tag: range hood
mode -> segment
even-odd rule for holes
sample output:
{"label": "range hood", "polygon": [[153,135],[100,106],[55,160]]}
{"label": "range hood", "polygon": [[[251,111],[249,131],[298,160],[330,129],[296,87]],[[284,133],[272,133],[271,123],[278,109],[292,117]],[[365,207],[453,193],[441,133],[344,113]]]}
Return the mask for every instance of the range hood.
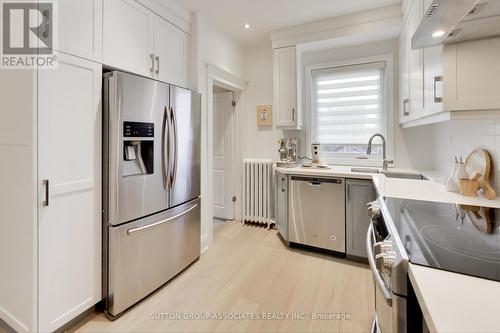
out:
{"label": "range hood", "polygon": [[420,24],[412,37],[411,44],[413,49],[418,49],[442,44],[446,44],[500,35],[500,0],[434,0],[426,12]]}

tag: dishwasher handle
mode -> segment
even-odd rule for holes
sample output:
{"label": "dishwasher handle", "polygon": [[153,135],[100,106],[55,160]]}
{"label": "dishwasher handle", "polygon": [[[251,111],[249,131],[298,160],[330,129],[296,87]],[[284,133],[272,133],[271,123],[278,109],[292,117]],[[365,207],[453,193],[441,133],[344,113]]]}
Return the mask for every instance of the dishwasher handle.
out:
{"label": "dishwasher handle", "polygon": [[320,185],[324,183],[343,184],[343,178],[320,178],[310,177],[292,176],[291,179],[293,181],[303,181],[308,182],[312,186],[322,186]]}

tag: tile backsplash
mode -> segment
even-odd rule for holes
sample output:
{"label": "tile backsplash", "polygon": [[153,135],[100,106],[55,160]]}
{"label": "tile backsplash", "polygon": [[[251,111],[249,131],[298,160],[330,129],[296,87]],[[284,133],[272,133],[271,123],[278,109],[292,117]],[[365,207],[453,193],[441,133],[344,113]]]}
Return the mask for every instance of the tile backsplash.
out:
{"label": "tile backsplash", "polygon": [[491,184],[499,193],[500,185],[500,120],[454,120],[433,125],[433,149],[434,169],[440,173],[447,176],[450,174],[454,161],[454,156],[462,156],[464,161],[473,149],[480,148],[487,150],[491,157],[492,163],[492,167],[490,179]]}

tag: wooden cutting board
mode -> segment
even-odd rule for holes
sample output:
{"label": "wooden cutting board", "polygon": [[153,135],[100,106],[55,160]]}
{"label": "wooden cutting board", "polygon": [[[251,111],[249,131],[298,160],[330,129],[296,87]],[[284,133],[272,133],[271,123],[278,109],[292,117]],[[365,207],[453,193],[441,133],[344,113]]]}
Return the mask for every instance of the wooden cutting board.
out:
{"label": "wooden cutting board", "polygon": [[469,175],[474,175],[478,172],[481,176],[478,180],[480,186],[483,190],[486,197],[491,200],[496,198],[496,192],[490,184],[491,160],[489,155],[487,151],[482,149],[475,149],[467,158],[465,162],[465,169]]}

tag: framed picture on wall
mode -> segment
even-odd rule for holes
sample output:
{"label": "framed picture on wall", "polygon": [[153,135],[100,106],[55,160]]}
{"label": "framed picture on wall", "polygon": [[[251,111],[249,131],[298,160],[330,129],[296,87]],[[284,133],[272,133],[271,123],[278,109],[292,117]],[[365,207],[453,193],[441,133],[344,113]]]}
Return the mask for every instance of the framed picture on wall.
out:
{"label": "framed picture on wall", "polygon": [[262,127],[272,126],[272,105],[259,105],[261,106],[257,106],[257,126]]}

